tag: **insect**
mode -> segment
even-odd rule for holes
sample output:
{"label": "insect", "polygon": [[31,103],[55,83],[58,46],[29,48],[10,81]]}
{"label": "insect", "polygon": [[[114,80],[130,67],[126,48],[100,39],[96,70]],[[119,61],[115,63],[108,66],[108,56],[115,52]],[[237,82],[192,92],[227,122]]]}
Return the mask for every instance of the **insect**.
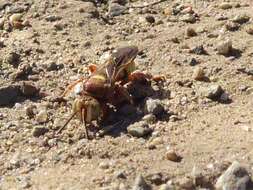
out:
{"label": "insect", "polygon": [[108,110],[108,103],[116,107],[120,106],[122,103],[127,102],[133,104],[133,100],[125,85],[126,84],[133,81],[146,82],[153,77],[152,76],[135,70],[135,64],[134,60],[139,52],[137,46],[126,46],[112,51],[109,57],[105,63],[100,66],[92,65],[88,67],[91,74],[88,78],[81,78],[68,86],[62,96],[63,97],[67,96],[70,92],[74,91],[78,96],[75,100],[73,104],[73,114],[65,124],[58,132],[59,133],[68,123],[76,114],[84,125],[87,139],[88,137],[88,132],[86,126],[87,123],[90,123],[95,120],[103,120],[106,118]]}
{"label": "insect", "polygon": [[112,52],[109,59],[102,65],[98,67],[95,65],[90,65],[89,68],[91,75],[87,79],[83,77],[79,79],[73,83],[69,85],[61,97],[66,97],[69,93],[74,92],[78,96],[75,100],[73,104],[73,114],[68,120],[63,127],[59,129],[58,133],[60,133],[63,129],[76,114],[85,126],[85,134],[88,139],[88,134],[86,126],[87,123],[90,123],[94,120],[104,120],[107,114],[108,108],[107,104],[118,105],[126,101],[132,103],[131,97],[128,92],[119,82],[127,79],[128,73],[132,72],[134,65],[133,59],[134,60],[138,53],[138,48],[134,46],[130,47],[120,48]]}

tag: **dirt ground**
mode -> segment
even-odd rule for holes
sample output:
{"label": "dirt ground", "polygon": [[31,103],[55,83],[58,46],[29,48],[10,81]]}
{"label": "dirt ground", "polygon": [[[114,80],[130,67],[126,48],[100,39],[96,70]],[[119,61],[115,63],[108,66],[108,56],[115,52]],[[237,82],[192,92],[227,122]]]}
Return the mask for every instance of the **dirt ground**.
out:
{"label": "dirt ground", "polygon": [[[252,139],[253,121],[253,81],[252,74],[253,37],[248,30],[253,27],[253,3],[249,0],[226,1],[231,7],[221,8],[223,1],[203,0],[198,1],[168,0],[155,5],[141,8],[128,8],[131,6],[144,5],[144,1],[139,0],[122,5],[126,8],[125,12],[117,16],[106,16],[111,2],[95,3],[77,0],[15,0],[9,1],[1,0],[0,5],[0,17],[5,19],[1,30],[0,49],[0,86],[18,85],[25,81],[32,81],[37,88],[53,97],[62,93],[68,84],[82,76],[86,76],[85,69],[88,64],[97,63],[102,54],[111,49],[131,45],[137,46],[141,52],[136,59],[138,69],[157,75],[161,74],[167,77],[163,87],[171,94],[160,100],[172,116],[167,119],[160,118],[148,126],[154,130],[150,136],[143,138],[133,137],[124,130],[116,135],[109,134],[99,139],[88,140],[82,137],[83,129],[78,120],[73,120],[58,138],[52,135],[71,115],[71,101],[65,106],[50,102],[48,97],[19,97],[13,102],[0,106],[0,189],[56,189],[60,190],[69,189],[132,189],[136,176],[141,174],[153,189],[159,189],[161,184],[172,183],[178,189],[198,189],[202,185],[183,186],[195,170],[203,171],[215,165],[225,165],[236,160],[247,165],[253,165]],[[225,91],[216,101],[200,94],[202,88],[210,88],[213,84],[218,85]],[[27,117],[27,109],[33,105],[37,111],[46,110],[48,120],[40,124],[36,117]],[[21,28],[16,28],[8,24],[9,17],[16,13],[22,13],[22,19],[30,23]],[[224,55],[217,53],[217,47],[224,39],[231,39],[234,52]],[[194,79],[193,74],[196,68],[202,68],[209,81]],[[173,162],[167,158],[167,153],[172,150],[183,158],[180,162]],[[187,11],[191,5],[196,21],[185,21],[183,11]],[[24,65],[30,67],[31,71],[19,77],[15,75]],[[39,126],[48,131],[38,136],[34,135],[34,128]],[[247,15],[249,19],[245,21],[234,21],[237,15]],[[212,185],[201,187],[212,190],[217,178],[209,180]],[[176,3],[185,7],[178,12],[174,12]],[[194,35],[185,34],[189,27],[196,31]],[[13,60],[13,53],[17,54],[19,58]],[[202,46],[207,53],[200,52]],[[228,28],[235,23],[235,29]],[[212,175],[219,175],[213,171]]]}

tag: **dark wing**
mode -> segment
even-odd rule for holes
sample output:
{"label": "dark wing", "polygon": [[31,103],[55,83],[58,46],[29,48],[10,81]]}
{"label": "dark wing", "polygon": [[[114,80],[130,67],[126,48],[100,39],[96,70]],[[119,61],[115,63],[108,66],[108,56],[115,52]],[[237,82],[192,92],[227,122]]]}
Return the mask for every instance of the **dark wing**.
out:
{"label": "dark wing", "polygon": [[119,48],[115,50],[112,52],[112,56],[113,60],[112,59],[112,64],[108,64],[106,70],[107,75],[110,81],[112,82],[116,79],[118,74],[125,68],[129,65],[128,64],[132,62],[136,57],[139,51],[137,47],[135,46],[127,46],[125,47]]}

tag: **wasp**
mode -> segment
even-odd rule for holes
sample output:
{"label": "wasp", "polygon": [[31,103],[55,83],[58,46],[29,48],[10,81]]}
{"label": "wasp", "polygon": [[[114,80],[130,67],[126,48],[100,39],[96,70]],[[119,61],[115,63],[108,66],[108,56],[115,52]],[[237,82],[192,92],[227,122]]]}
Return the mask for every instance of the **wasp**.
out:
{"label": "wasp", "polygon": [[125,84],[129,83],[131,81],[146,82],[153,77],[136,70],[134,61],[139,51],[136,46],[128,46],[119,48],[111,52],[109,57],[104,64],[98,66],[93,64],[88,66],[88,68],[91,74],[88,78],[81,78],[73,83],[69,85],[61,97],[66,97],[72,90],[78,97],[74,100],[73,107],[73,114],[65,124],[58,132],[59,133],[76,114],[83,124],[84,124],[86,137],[88,138],[88,132],[86,126],[87,123],[91,124],[90,123],[95,120],[103,120],[106,118],[108,111],[108,103],[116,107],[120,106],[122,103],[127,102],[133,104],[132,98],[127,89]]}

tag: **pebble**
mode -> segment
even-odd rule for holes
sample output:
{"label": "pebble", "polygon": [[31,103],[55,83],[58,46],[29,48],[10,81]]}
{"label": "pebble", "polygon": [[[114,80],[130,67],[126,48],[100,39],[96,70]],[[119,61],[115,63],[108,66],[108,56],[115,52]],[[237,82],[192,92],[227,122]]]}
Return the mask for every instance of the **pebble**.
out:
{"label": "pebble", "polygon": [[164,111],[164,106],[163,106],[161,101],[157,99],[148,98],[145,102],[145,106],[144,110],[146,114],[152,114],[157,116],[158,115],[162,114]]}
{"label": "pebble", "polygon": [[19,13],[16,13],[12,15],[9,17],[10,24],[15,28],[19,28],[18,23],[22,24],[21,23],[21,20],[23,15]]}
{"label": "pebble", "polygon": [[151,15],[147,15],[145,18],[147,22],[151,24],[155,23],[155,18]]}
{"label": "pebble", "polygon": [[33,118],[35,116],[36,112],[36,106],[34,105],[30,105],[26,107],[25,106],[25,111],[26,115],[30,118]]}
{"label": "pebble", "polygon": [[197,59],[193,58],[192,57],[189,63],[190,66],[195,66],[199,64],[199,61]]}
{"label": "pebble", "polygon": [[8,105],[17,101],[18,96],[21,94],[19,86],[13,85],[8,85],[10,86],[6,86],[0,87],[0,106],[3,106]]}
{"label": "pebble", "polygon": [[195,30],[193,29],[195,28],[187,27],[186,32],[185,32],[187,37],[190,37],[197,36],[197,34]]}
{"label": "pebble", "polygon": [[229,9],[231,9],[233,7],[231,3],[228,2],[224,2],[220,4],[219,7],[219,8],[224,10]]}
{"label": "pebble", "polygon": [[219,43],[218,42],[217,48],[218,54],[224,55],[228,55],[231,51],[232,49],[232,41],[228,39],[223,41]]}
{"label": "pebble", "polygon": [[153,114],[149,114],[145,115],[142,119],[142,120],[148,122],[146,123],[151,124],[155,123],[156,119],[156,116]]}
{"label": "pebble", "polygon": [[188,23],[195,23],[196,21],[196,17],[192,14],[185,14],[181,16],[180,19],[182,21]]}
{"label": "pebble", "polygon": [[236,31],[240,28],[240,24],[238,23],[233,22],[229,21],[225,24],[226,29],[229,31]]}
{"label": "pebble", "polygon": [[213,84],[208,87],[202,88],[204,89],[200,89],[200,92],[203,96],[213,100],[218,100],[223,93],[224,91],[221,86],[216,84]]}
{"label": "pebble", "polygon": [[81,14],[82,12],[84,16],[90,18],[97,18],[99,17],[99,13],[96,7],[93,2],[83,2],[80,8],[79,7],[79,11]]}
{"label": "pebble", "polygon": [[126,7],[121,5],[117,3],[110,3],[109,7],[108,14],[113,17],[118,16],[122,14],[126,11]]}
{"label": "pebble", "polygon": [[49,15],[44,19],[49,22],[54,22],[62,19],[62,17],[55,15]]}
{"label": "pebble", "polygon": [[198,67],[196,67],[193,72],[192,77],[194,80],[203,80],[205,77],[205,73],[203,69],[204,68]]}
{"label": "pebble", "polygon": [[243,24],[249,21],[250,19],[250,17],[245,14],[238,14],[240,15],[236,15],[232,20],[234,22],[241,24]]}
{"label": "pebble", "polygon": [[229,166],[229,167],[218,179],[215,185],[216,189],[229,189],[238,190],[247,189],[248,184],[252,183],[250,176],[248,172],[245,167],[242,166],[239,162],[235,161]]}
{"label": "pebble", "polygon": [[185,177],[181,178],[178,182],[179,187],[180,185],[180,189],[188,190],[192,190],[197,188],[194,188],[194,185],[193,180],[187,177]]}
{"label": "pebble", "polygon": [[203,45],[199,45],[195,47],[190,50],[190,53],[193,53],[199,55],[206,55],[207,54],[206,50],[205,50]]}
{"label": "pebble", "polygon": [[149,125],[145,122],[141,121],[130,125],[127,129],[128,133],[133,136],[136,137],[144,137],[151,134],[153,130],[150,127],[149,129]]}
{"label": "pebble", "polygon": [[50,130],[46,127],[42,126],[35,126],[32,131],[32,136],[37,137],[41,136],[48,132]]}
{"label": "pebble", "polygon": [[5,56],[5,61],[6,63],[14,66],[15,67],[17,67],[21,61],[21,57],[20,54],[14,51],[13,51],[9,53],[8,53],[6,57]]}
{"label": "pebble", "polygon": [[253,25],[250,25],[252,26],[249,26],[246,28],[246,32],[251,35],[253,35]]}
{"label": "pebble", "polygon": [[167,152],[166,153],[166,159],[167,159],[174,162],[180,162],[182,159],[182,157],[178,155],[175,151],[171,150]]}
{"label": "pebble", "polygon": [[46,123],[48,120],[48,114],[46,110],[43,110],[39,111],[39,112],[36,116],[36,121],[40,124]]}
{"label": "pebble", "polygon": [[20,85],[20,89],[23,95],[27,97],[32,97],[36,95],[39,91],[39,89],[31,82],[25,81],[27,82],[22,82],[21,87]]}
{"label": "pebble", "polygon": [[160,184],[159,190],[173,190],[176,189],[172,186],[167,184],[162,184],[161,186]]}
{"label": "pebble", "polygon": [[110,165],[109,164],[108,162],[100,162],[98,167],[102,169],[108,169]]}
{"label": "pebble", "polygon": [[132,190],[149,190],[151,188],[147,183],[144,178],[140,173],[135,179],[134,186],[133,184]]}

